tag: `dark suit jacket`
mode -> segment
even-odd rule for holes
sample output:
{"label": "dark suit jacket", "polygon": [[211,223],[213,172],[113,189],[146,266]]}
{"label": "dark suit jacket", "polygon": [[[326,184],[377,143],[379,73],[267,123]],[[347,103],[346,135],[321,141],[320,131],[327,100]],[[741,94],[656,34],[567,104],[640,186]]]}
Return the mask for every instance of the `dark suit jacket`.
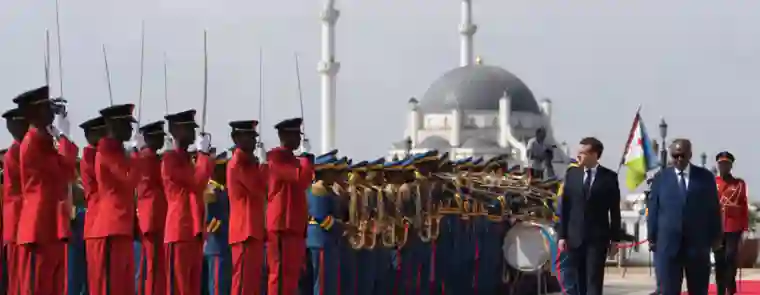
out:
{"label": "dark suit jacket", "polygon": [[653,182],[648,203],[648,238],[650,242],[654,243],[657,251],[667,255],[676,255],[682,242],[687,243],[689,248],[709,251],[712,242],[718,239],[722,233],[721,214],[716,183],[714,175],[706,169],[692,165],[688,176],[689,180],[685,196],[681,190],[675,168],[669,167],[657,175]]}
{"label": "dark suit jacket", "polygon": [[584,193],[583,188],[585,169],[581,167],[570,168],[566,174],[563,192],[561,199],[561,211],[558,235],[560,239],[565,239],[570,247],[576,248],[585,243],[601,243],[606,244],[612,241],[619,241],[621,230],[620,199],[621,199],[617,173],[599,165],[589,194]]}

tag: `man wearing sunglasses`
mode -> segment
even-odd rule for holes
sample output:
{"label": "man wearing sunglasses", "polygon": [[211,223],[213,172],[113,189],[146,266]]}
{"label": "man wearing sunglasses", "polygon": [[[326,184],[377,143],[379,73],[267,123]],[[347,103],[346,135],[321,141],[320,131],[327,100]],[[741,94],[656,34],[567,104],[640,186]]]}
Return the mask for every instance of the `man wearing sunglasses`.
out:
{"label": "man wearing sunglasses", "polygon": [[655,249],[655,257],[661,295],[675,295],[680,294],[685,273],[689,295],[707,295],[711,268],[710,256],[711,248],[716,249],[720,247],[722,232],[721,215],[716,182],[713,174],[706,169],[690,164],[692,155],[691,142],[686,139],[676,139],[669,148],[673,166],[667,168],[657,175],[652,185],[648,207],[648,237],[651,248]]}

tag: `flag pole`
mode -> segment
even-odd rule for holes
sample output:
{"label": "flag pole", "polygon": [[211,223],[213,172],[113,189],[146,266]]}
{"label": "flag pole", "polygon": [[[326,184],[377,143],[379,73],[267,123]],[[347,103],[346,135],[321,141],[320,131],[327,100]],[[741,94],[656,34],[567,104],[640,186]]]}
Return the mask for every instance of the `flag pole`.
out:
{"label": "flag pole", "polygon": [[640,111],[643,105],[639,104],[637,108],[633,122],[626,142],[624,146],[623,145],[623,150],[620,162],[616,172],[617,173],[619,174],[622,167],[624,165],[626,156],[628,152],[628,148],[633,138],[636,128],[640,119]]}

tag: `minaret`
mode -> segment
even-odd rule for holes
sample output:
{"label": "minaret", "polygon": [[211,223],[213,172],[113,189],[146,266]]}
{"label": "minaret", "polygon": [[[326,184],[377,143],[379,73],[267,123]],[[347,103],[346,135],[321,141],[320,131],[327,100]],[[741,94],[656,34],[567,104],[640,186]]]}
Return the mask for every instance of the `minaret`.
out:
{"label": "minaret", "polygon": [[473,37],[477,30],[477,26],[472,22],[472,7],[471,0],[461,0],[461,21],[459,30],[460,34],[460,66],[467,66],[473,64],[474,58]]}
{"label": "minaret", "polygon": [[334,7],[335,0],[325,0],[324,10],[322,11],[320,16],[322,24],[321,60],[318,65],[318,71],[321,77],[321,135],[322,153],[328,152],[335,148],[335,122],[336,90],[336,76],[341,65],[335,60],[335,26],[340,14]]}

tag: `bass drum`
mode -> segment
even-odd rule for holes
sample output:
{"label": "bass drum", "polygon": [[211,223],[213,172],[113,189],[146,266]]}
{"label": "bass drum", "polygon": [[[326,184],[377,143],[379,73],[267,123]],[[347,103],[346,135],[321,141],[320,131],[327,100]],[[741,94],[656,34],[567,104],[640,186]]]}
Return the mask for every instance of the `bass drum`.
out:
{"label": "bass drum", "polygon": [[535,272],[539,271],[556,256],[556,233],[549,222],[533,221],[524,221],[516,224],[508,231],[503,244],[503,252],[506,262],[514,269],[524,272]]}

